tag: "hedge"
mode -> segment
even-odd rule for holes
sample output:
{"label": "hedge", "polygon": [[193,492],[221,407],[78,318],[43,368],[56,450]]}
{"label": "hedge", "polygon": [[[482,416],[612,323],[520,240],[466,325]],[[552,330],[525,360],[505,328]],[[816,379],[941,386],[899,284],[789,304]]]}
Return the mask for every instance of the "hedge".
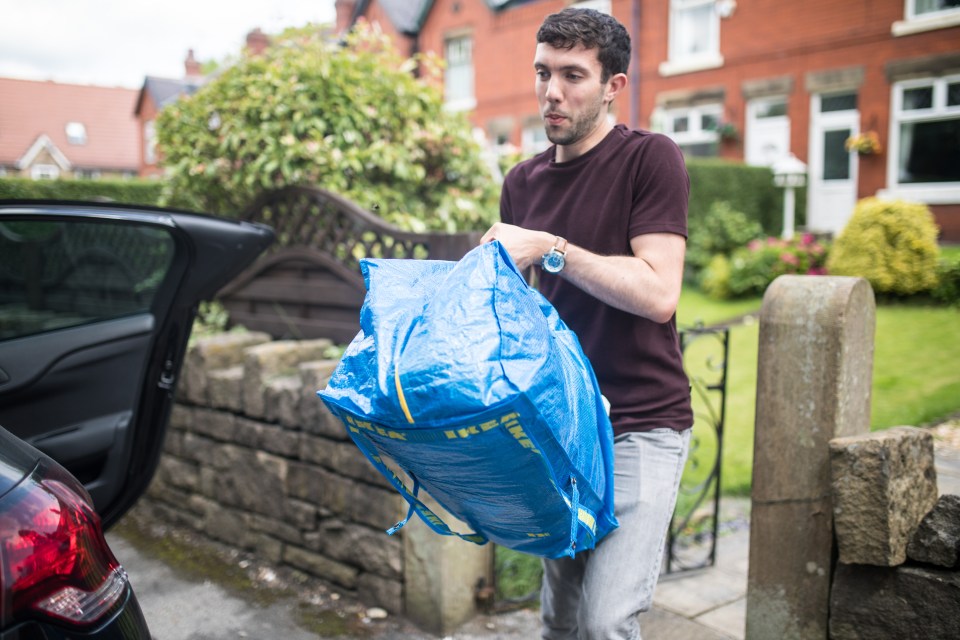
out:
{"label": "hedge", "polygon": [[[768,168],[750,166],[734,162],[712,159],[689,159],[687,165],[691,181],[691,194],[689,208],[689,223],[691,227],[705,218],[714,202],[727,202],[732,209],[743,212],[751,219],[759,221],[767,235],[778,237],[782,229],[783,190],[773,185],[772,174]],[[119,202],[132,204],[157,205],[165,182],[158,180],[47,180],[37,181],[19,178],[0,178],[0,199],[50,199],[92,201],[107,198]],[[798,189],[797,194],[796,225],[804,225],[805,189]]]}
{"label": "hedge", "polygon": [[[783,189],[774,185],[770,168],[751,166],[735,162],[715,159],[688,159],[687,167],[691,182],[691,192],[688,217],[690,227],[696,225],[698,221],[704,219],[714,202],[727,202],[733,210],[743,212],[748,218],[758,221],[767,235],[779,236],[782,230],[783,204]],[[806,189],[796,189],[796,226],[802,226],[805,222]]]}
{"label": "hedge", "polygon": [[164,183],[158,180],[131,179],[127,180],[75,180],[71,179],[53,180],[35,180],[20,178],[0,178],[0,199],[95,201],[107,200],[128,204],[156,206],[159,200]]}

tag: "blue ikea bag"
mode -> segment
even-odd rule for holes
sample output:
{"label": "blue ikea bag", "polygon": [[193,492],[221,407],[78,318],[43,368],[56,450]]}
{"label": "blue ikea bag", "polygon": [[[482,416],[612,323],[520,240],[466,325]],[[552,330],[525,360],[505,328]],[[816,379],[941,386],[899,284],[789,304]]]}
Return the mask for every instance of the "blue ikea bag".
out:
{"label": "blue ikea bag", "polygon": [[[617,525],[613,510],[613,447],[612,430],[593,371],[574,333],[567,328],[552,305],[524,280],[504,248],[496,241],[475,248],[458,262],[405,259],[364,259],[360,264],[368,291],[360,315],[360,332],[349,345],[326,388],[317,393],[344,425],[353,441],[411,505],[406,518],[388,531],[392,535],[416,512],[432,530],[480,544],[490,541],[522,552],[556,559],[590,548]],[[421,487],[448,511],[474,530],[469,533],[455,533],[417,497]],[[410,488],[384,462],[388,457],[410,477]]]}

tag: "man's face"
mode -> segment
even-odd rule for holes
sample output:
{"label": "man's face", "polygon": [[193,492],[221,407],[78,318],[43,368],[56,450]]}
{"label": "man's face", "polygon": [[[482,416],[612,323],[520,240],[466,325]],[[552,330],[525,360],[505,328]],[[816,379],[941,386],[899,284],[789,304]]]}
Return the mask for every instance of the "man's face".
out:
{"label": "man's face", "polygon": [[559,145],[572,145],[586,139],[603,124],[607,111],[607,83],[601,82],[602,69],[595,49],[587,49],[580,44],[569,50],[555,48],[545,43],[538,43],[534,63],[537,76],[536,83],[536,92],[548,140]]}

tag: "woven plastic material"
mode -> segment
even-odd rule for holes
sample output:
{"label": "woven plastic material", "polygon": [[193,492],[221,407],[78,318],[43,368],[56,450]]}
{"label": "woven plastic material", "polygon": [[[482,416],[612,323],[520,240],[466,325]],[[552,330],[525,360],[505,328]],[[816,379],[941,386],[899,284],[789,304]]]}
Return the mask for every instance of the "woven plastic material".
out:
{"label": "woven plastic material", "polygon": [[[363,260],[361,266],[368,291],[360,317],[361,330],[346,351],[327,388],[317,392],[333,413],[342,420],[351,438],[406,499],[414,511],[435,531],[480,543],[489,541],[527,553],[557,559],[591,547],[617,525],[613,513],[613,434],[592,369],[577,340],[548,301],[525,282],[501,244],[492,241],[474,249],[458,262],[415,260]],[[454,534],[417,496],[420,487],[474,531]],[[387,457],[410,476],[408,486],[384,463]]]}

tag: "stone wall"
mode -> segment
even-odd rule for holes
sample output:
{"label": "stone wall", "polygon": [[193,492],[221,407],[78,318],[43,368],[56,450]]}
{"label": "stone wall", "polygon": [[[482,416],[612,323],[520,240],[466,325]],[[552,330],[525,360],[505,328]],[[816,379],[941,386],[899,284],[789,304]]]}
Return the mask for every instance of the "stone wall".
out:
{"label": "stone wall", "polygon": [[834,523],[839,553],[831,588],[829,631],[831,640],[893,640],[903,638],[960,638],[960,496],[950,494],[938,496],[932,435],[927,430],[910,427],[900,427],[860,436],[833,439],[830,444]]}
{"label": "stone wall", "polygon": [[[443,559],[440,536],[409,535],[419,522],[390,537],[383,531],[406,515],[406,503],[349,439],[341,423],[328,412],[315,392],[325,386],[338,361],[324,358],[329,340],[273,341],[262,333],[229,333],[199,340],[188,350],[160,466],[141,507],[149,516],[190,528],[217,541],[251,552],[272,563],[286,565],[320,578],[367,603],[409,617],[426,629],[440,631],[461,623],[474,613],[470,587],[464,588],[458,602],[450,602],[456,585],[475,585],[481,576],[490,582],[490,550],[463,543],[452,551],[466,575],[444,576],[450,584],[434,585],[430,567],[404,561],[406,557]],[[406,583],[414,583],[445,594],[444,603],[407,603]]]}

